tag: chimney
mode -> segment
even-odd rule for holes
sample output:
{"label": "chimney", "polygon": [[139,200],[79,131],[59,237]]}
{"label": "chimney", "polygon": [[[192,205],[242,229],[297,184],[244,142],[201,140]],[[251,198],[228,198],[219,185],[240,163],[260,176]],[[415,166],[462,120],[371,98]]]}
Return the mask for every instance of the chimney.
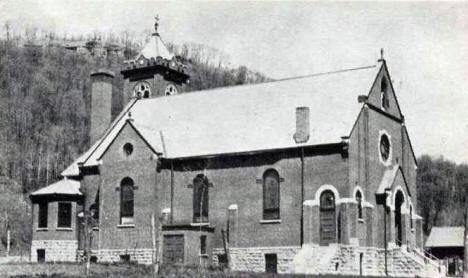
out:
{"label": "chimney", "polygon": [[112,82],[115,75],[112,71],[104,70],[100,69],[91,73],[92,88],[91,89],[91,105],[90,128],[90,143],[93,144],[102,136],[110,124],[111,120],[112,89]]}
{"label": "chimney", "polygon": [[309,121],[309,107],[297,107],[296,110],[296,131],[293,137],[296,143],[306,143],[309,139],[310,134],[309,129],[310,124]]}
{"label": "chimney", "polygon": [[358,98],[358,103],[366,103],[368,99],[368,96],[364,95],[359,95]]}

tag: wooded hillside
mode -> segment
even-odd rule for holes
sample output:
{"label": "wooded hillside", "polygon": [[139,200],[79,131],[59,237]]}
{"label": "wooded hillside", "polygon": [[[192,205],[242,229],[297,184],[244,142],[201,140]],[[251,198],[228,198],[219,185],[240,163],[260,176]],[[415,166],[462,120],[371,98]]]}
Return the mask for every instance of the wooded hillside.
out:
{"label": "wooded hillside", "polygon": [[[90,81],[89,74],[94,69],[105,67],[118,73],[124,60],[135,56],[140,45],[126,37],[120,40],[124,47],[124,55],[102,57],[80,53],[55,45],[37,43],[37,39],[30,35],[30,37],[0,40],[0,176],[2,180],[0,191],[0,254],[5,245],[5,233],[7,222],[13,230],[14,248],[19,249],[27,248],[30,235],[30,211],[27,197],[23,194],[47,185],[57,180],[61,171],[89,146],[88,130],[89,126]],[[468,185],[468,165],[459,165],[441,158],[434,158],[424,155],[419,158],[417,174],[417,194],[419,201],[418,213],[424,218],[424,230],[427,235],[432,226],[451,225],[462,225]],[[191,81],[188,85],[188,91],[266,81],[266,77],[245,67],[230,68],[226,59],[220,51],[198,44],[175,45],[167,44],[188,66]],[[122,77],[117,73],[113,86],[114,92],[121,93],[123,86]],[[34,38],[36,43],[27,43]],[[114,102],[114,107],[122,105]],[[54,37],[49,33],[48,40]]]}
{"label": "wooded hillside", "polygon": [[[27,44],[20,46],[17,41],[0,41],[0,175],[5,175],[21,184],[25,193],[55,181],[63,169],[73,161],[79,154],[83,153],[88,145],[90,82],[89,74],[94,69],[105,67],[119,73],[125,59],[136,55],[137,49],[126,50],[125,57],[111,55],[104,58],[75,52],[65,48],[43,44]],[[187,86],[187,91],[200,90],[209,88],[259,82],[264,82],[267,78],[244,67],[228,68],[224,66],[217,51],[204,46],[191,44],[176,46],[171,44],[170,46],[188,66],[191,81]],[[123,82],[121,75],[117,73],[113,86],[114,94],[121,94]],[[118,107],[120,103],[112,102]]]}

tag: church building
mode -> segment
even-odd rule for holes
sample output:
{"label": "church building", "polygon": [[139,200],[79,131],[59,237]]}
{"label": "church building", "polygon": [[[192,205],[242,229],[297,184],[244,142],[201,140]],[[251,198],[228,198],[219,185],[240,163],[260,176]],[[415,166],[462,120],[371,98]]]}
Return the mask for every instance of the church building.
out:
{"label": "church building", "polygon": [[91,260],[98,262],[134,261],[142,264],[227,265],[234,271],[297,273],[338,273],[345,274],[409,276],[436,268],[424,254],[421,216],[417,216],[416,179],[417,162],[386,62],[382,57],[375,64],[267,82],[184,93],[184,87],[190,79],[185,66],[167,49],[158,33],[156,23],[156,31],[138,56],[126,62],[121,71],[125,81],[123,96],[125,106],[118,116],[111,122],[112,84],[114,73],[103,69],[92,73],[90,148],[62,172],[63,179],[31,194],[33,208],[31,261],[80,261],[89,244]]}

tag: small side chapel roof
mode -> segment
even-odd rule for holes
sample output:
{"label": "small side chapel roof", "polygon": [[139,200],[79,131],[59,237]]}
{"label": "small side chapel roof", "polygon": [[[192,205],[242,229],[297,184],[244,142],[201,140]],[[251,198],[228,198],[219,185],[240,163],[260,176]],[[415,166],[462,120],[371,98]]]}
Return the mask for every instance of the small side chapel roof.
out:
{"label": "small side chapel roof", "polygon": [[379,186],[377,190],[376,194],[384,194],[386,189],[391,189],[391,187],[398,171],[399,169],[399,165],[395,164],[390,168],[386,170],[385,171]]}
{"label": "small side chapel roof", "polygon": [[406,182],[405,176],[403,175],[401,166],[397,164],[396,164],[385,170],[385,171],[376,193],[378,195],[380,195],[385,194],[385,190],[390,189],[391,189],[392,186],[394,181],[397,176],[398,172],[401,172],[404,182],[405,187],[410,197],[411,195],[411,191],[410,191]]}
{"label": "small side chapel roof", "polygon": [[52,195],[56,194],[59,195],[76,195],[81,196],[82,194],[79,189],[80,187],[80,182],[74,180],[68,179],[62,179],[62,180],[42,188],[30,194],[31,196]]}
{"label": "small side chapel roof", "polygon": [[443,247],[464,247],[464,227],[432,227],[430,234],[426,241],[425,246],[426,248]]}
{"label": "small side chapel roof", "polygon": [[[171,159],[213,155],[243,153],[247,152],[291,148],[301,146],[340,143],[342,136],[349,136],[363,104],[357,102],[357,96],[369,92],[381,67],[375,65],[262,83],[220,88],[171,96],[137,100],[125,109],[102,138],[84,155],[75,163],[81,163],[85,166],[96,166],[105,152],[131,117],[131,124],[156,153],[160,153],[165,158]],[[295,112],[297,107],[310,106],[310,140],[303,144],[296,144],[293,138],[296,128]],[[78,171],[78,164],[69,168]],[[70,172],[65,171],[61,174],[65,176]]]}

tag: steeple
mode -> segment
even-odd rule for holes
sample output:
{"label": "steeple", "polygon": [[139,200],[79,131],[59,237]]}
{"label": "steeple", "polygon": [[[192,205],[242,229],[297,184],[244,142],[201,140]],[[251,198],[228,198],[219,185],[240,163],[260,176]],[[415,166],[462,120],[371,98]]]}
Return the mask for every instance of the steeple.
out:
{"label": "steeple", "polygon": [[[186,66],[180,62],[174,54],[170,52],[162,40],[158,29],[160,25],[159,20],[159,16],[155,16],[154,30],[148,42],[134,59],[128,60],[124,62],[124,66],[121,72],[127,83],[124,98],[124,104],[127,102],[129,97],[145,98],[176,94],[182,90],[183,85],[188,82],[189,76],[186,72]],[[140,93],[144,87],[144,94]]]}

